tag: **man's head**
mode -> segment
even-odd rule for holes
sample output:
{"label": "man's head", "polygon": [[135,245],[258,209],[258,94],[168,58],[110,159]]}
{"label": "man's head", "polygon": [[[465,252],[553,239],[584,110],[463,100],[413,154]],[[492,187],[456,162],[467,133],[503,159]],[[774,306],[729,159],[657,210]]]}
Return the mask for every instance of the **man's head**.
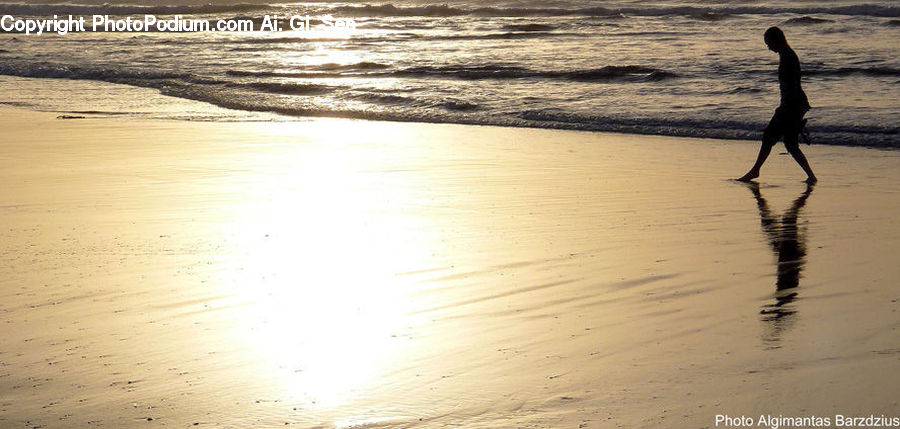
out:
{"label": "man's head", "polygon": [[781,29],[777,27],[771,27],[766,30],[764,36],[764,40],[766,44],[769,49],[775,52],[781,52],[784,48],[788,46],[785,36]]}

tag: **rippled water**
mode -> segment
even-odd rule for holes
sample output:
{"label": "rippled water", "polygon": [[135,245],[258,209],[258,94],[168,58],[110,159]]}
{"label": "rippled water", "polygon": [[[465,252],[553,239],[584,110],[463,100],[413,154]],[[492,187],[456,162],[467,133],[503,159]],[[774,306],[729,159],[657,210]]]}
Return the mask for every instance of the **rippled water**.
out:
{"label": "rippled water", "polygon": [[164,94],[203,101],[248,112],[274,112],[292,117],[327,116],[410,121],[446,122],[614,131],[725,138],[758,138],[778,101],[776,69],[778,57],[763,45],[761,33],[770,25],[781,25],[804,65],[804,87],[814,108],[809,115],[814,142],[900,148],[900,48],[900,8],[893,1],[767,2],[747,6],[725,1],[551,1],[472,1],[392,3],[330,3],[137,6],[117,2],[111,5],[36,5],[32,3],[0,3],[0,14],[46,18],[54,14],[175,15],[196,19],[247,18],[259,23],[264,14],[324,16],[356,19],[359,27],[351,32],[163,33],[94,33],[30,36],[19,34],[0,34],[0,74],[31,77],[98,80],[159,89]]}

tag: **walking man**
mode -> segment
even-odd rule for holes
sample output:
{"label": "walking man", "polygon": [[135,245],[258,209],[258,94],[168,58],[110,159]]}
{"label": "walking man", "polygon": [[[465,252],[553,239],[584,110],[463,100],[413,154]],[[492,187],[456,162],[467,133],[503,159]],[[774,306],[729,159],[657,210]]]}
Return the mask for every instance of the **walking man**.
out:
{"label": "walking man", "polygon": [[764,40],[769,49],[779,54],[779,62],[778,73],[781,101],[768,125],[764,131],[761,147],[756,161],[752,168],[737,181],[748,182],[759,176],[760,170],[770,153],[771,148],[782,138],[786,148],[807,175],[806,183],[814,184],[817,180],[805,156],[800,149],[798,139],[803,126],[803,117],[810,108],[807,98],[801,87],[801,70],[799,58],[787,42],[784,33],[777,27],[771,27],[764,33]]}

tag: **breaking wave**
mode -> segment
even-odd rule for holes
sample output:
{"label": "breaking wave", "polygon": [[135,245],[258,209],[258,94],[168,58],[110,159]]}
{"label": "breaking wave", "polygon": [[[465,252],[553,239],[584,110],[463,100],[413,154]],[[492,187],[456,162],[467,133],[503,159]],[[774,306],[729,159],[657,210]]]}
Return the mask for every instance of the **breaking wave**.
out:
{"label": "breaking wave", "polygon": [[834,22],[833,20],[813,17],[809,16],[798,17],[789,19],[784,22],[786,24],[796,24],[800,25],[813,24],[829,23]]}
{"label": "breaking wave", "polygon": [[872,76],[900,77],[900,69],[888,67],[841,67],[839,68],[811,68],[803,70],[803,74],[809,76],[844,76],[856,74]]}
{"label": "breaking wave", "polygon": [[[516,66],[495,65],[467,66],[447,65],[449,66],[424,66],[410,67],[389,71],[378,71],[366,73],[365,77],[419,77],[454,78],[471,80],[492,79],[520,79],[525,78],[548,79],[557,79],[586,82],[619,80],[624,81],[656,81],[676,77],[676,73],[650,67],[633,65],[619,66],[606,66],[601,68],[555,71],[537,70]],[[325,73],[316,72],[315,70],[331,70],[354,71],[387,68],[384,64],[359,63],[349,65],[326,67],[309,67],[314,72],[284,72],[231,70],[226,72],[229,76],[292,78],[320,78],[357,77],[359,74]]]}

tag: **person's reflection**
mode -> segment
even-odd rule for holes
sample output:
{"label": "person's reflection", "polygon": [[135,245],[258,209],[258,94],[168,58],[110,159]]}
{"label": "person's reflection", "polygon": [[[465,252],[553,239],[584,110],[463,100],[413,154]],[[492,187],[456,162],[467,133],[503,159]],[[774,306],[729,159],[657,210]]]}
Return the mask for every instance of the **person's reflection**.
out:
{"label": "person's reflection", "polygon": [[800,275],[805,263],[806,253],[805,232],[797,227],[798,214],[805,204],[813,189],[813,185],[808,185],[805,191],[797,198],[793,202],[790,208],[779,218],[771,212],[767,202],[761,194],[758,183],[748,183],[748,187],[752,192],[756,200],[760,215],[762,228],[777,259],[777,274],[775,302],[764,306],[760,313],[764,321],[771,322],[771,330],[767,336],[769,340],[778,341],[783,330],[790,324],[790,316],[794,314],[796,310],[790,305],[797,296],[795,289],[799,284]]}

